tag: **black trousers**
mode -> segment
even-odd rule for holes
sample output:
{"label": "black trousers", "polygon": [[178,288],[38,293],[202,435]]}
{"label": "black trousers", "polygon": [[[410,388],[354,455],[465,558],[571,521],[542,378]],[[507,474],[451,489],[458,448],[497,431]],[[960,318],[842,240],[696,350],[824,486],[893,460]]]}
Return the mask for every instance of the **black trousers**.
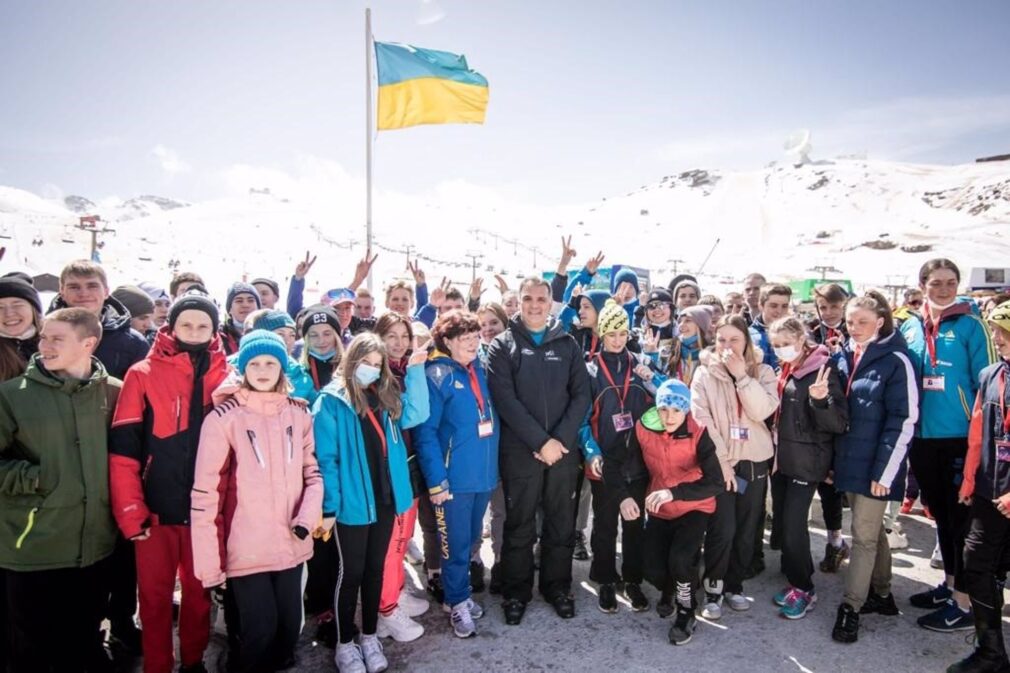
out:
{"label": "black trousers", "polygon": [[827,531],[839,531],[842,529],[843,511],[843,494],[834,487],[833,483],[822,482],[817,485],[817,492],[821,502],[822,515],[824,520]]}
{"label": "black trousers", "polygon": [[24,572],[8,570],[4,572],[6,583],[6,612],[9,619],[9,669],[11,673],[73,673],[85,670],[90,659],[102,645],[100,627],[108,602],[111,561],[107,559],[88,567]]}
{"label": "black trousers", "polygon": [[313,557],[307,562],[308,576],[305,592],[305,611],[307,615],[318,615],[334,609],[334,597],[340,565],[335,532],[325,543],[321,538],[313,539]]}
{"label": "black trousers", "polygon": [[136,557],[134,543],[124,538],[118,532],[116,546],[110,560],[111,566],[109,585],[108,609],[105,616],[109,618],[112,626],[112,632],[115,633],[119,624],[128,623],[132,624],[138,607]]}
{"label": "black trousers", "polygon": [[293,658],[300,631],[302,611],[301,598],[302,565],[287,570],[262,573],[228,579],[228,586],[233,595],[239,615],[240,632],[238,637],[240,644],[238,663],[234,670],[241,673],[271,673]]}
{"label": "black trousers", "polygon": [[542,507],[542,527],[540,541],[539,591],[548,600],[571,591],[572,575],[572,557],[575,539],[575,519],[577,507],[577,484],[581,466],[576,461],[564,460],[551,467],[533,470],[529,473],[505,475],[502,481],[506,507],[501,565],[502,596],[506,599],[517,599],[525,603],[531,601],[534,574],[533,547],[537,537],[536,511]]}
{"label": "black trousers", "polygon": [[1003,605],[1003,585],[1010,567],[1010,520],[1001,514],[987,497],[976,494],[972,501],[970,527],[965,541],[963,577],[965,588],[972,601],[999,611]]}
{"label": "black trousers", "polygon": [[695,586],[697,582],[698,566],[702,545],[710,517],[708,513],[693,511],[672,520],[668,520],[650,516],[644,526],[645,566],[645,573],[648,580],[662,592],[670,594],[675,592],[677,583],[687,583]]}
{"label": "black trousers", "polygon": [[772,478],[773,492],[779,492],[780,503],[775,520],[781,527],[781,557],[782,569],[790,586],[809,593],[813,588],[812,580],[814,569],[810,548],[810,539],[808,523],[808,515],[814,492],[819,488],[819,484],[796,479],[777,472]]}
{"label": "black trousers", "polygon": [[914,438],[909,455],[910,463],[916,475],[921,490],[936,521],[937,534],[946,574],[954,576],[954,588],[959,591],[966,591],[962,578],[964,545],[971,519],[971,508],[958,503],[958,492],[961,484],[967,447],[967,438],[939,439]]}
{"label": "black trousers", "polygon": [[[599,583],[615,583],[622,580],[627,583],[640,584],[643,579],[643,560],[642,535],[645,513],[644,501],[648,482],[646,478],[627,483],[628,494],[636,501],[640,511],[639,519],[625,521],[620,514],[620,497],[602,481],[589,480],[592,493],[593,525],[590,543],[593,554],[590,570],[590,580]],[[622,561],[621,574],[616,570],[616,545],[619,519],[622,530]]]}
{"label": "black trousers", "polygon": [[712,580],[724,580],[724,591],[731,593],[742,593],[742,581],[753,560],[755,552],[755,538],[760,524],[768,478],[768,462],[740,461],[735,468],[735,474],[747,480],[748,486],[743,493],[725,491],[718,495],[716,512],[708,520],[704,548],[706,578]]}
{"label": "black trousers", "polygon": [[374,524],[357,526],[336,524],[340,567],[335,598],[337,622],[340,644],[350,643],[357,634],[354,618],[360,595],[362,624],[361,633],[372,636],[376,631],[384,571],[384,564],[395,519],[395,508],[390,505],[378,505],[377,510],[377,520]]}
{"label": "black trousers", "polygon": [[418,500],[418,523],[422,530],[423,550],[425,561],[424,565],[426,570],[432,572],[441,571],[441,547],[434,508],[428,496],[424,493]]}

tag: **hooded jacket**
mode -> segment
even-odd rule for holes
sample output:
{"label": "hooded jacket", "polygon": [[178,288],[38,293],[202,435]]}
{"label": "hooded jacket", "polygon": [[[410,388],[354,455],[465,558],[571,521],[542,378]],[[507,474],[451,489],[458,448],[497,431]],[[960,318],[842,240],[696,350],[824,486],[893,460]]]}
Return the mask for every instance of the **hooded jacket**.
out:
{"label": "hooded jacket", "polygon": [[[495,411],[483,369],[476,360],[467,369],[444,353],[433,351],[425,367],[430,411],[428,419],[415,430],[415,447],[430,495],[448,490],[452,493],[484,493],[492,491],[498,482],[498,448],[500,433],[500,419]],[[492,422],[492,432],[486,437],[480,437],[479,425],[487,421]],[[472,386],[470,368],[476,380],[483,405],[483,413]]]}
{"label": "hooded jacket", "polygon": [[[110,474],[113,511],[123,535],[130,539],[150,525],[188,525],[190,520],[190,500],[200,427],[193,427],[191,421],[196,415],[191,403],[196,380],[192,356],[181,349],[167,325],[160,329],[150,355],[128,371],[115,413],[110,438]],[[228,368],[220,338],[215,336],[207,349],[208,367],[201,381],[203,406],[201,416],[213,406],[213,393],[227,377]]]}
{"label": "hooded jacket", "polygon": [[[377,522],[375,498],[360,420],[340,379],[335,379],[321,391],[313,407],[313,421],[316,445],[316,455],[324,482],[323,513],[334,516],[343,525],[368,525]],[[380,418],[387,440],[388,462],[395,512],[400,515],[411,507],[414,497],[408,469],[406,447],[402,431],[415,427],[427,419],[429,412],[428,393],[422,366],[407,367],[403,383],[401,417],[395,421],[384,409]]]}
{"label": "hooded jacket", "polygon": [[[705,427],[714,443],[720,463],[732,469],[740,460],[759,462],[771,459],[774,452],[771,433],[766,422],[778,408],[777,379],[771,367],[765,364],[756,364],[756,379],[748,375],[736,382],[711,348],[701,352],[700,367],[695,371],[691,385],[691,412],[697,423]],[[748,440],[734,439],[730,431],[733,426],[747,428]]]}
{"label": "hooded jacket", "polygon": [[[303,365],[289,354],[285,369],[285,375],[291,387],[289,397],[301,399],[307,402],[310,407],[318,395],[311,376]],[[238,352],[227,357],[228,364],[233,368],[235,376],[238,377],[230,394],[234,394],[237,390],[238,384],[242,381],[236,370],[238,359]]]}
{"label": "hooded jacket", "polygon": [[192,519],[191,530],[195,576],[207,587],[219,586],[226,578],[286,570],[301,564],[312,556],[313,542],[310,536],[301,541],[292,532],[296,526],[311,531],[317,527],[322,515],[323,484],[314,453],[312,418],[304,402],[279,393],[264,393],[242,389],[230,396],[214,395],[219,403],[207,417],[202,427],[192,492]]}
{"label": "hooded jacket", "polygon": [[551,438],[558,440],[568,451],[555,466],[566,465],[574,467],[581,461],[578,449],[579,429],[589,408],[591,395],[589,379],[582,351],[560,323],[552,319],[547,323],[541,343],[537,345],[518,314],[510,320],[508,329],[496,337],[489,349],[488,381],[492,399],[502,421],[500,448],[500,460],[503,473],[521,476],[547,467],[533,456]]}
{"label": "hooded jacket", "polygon": [[659,511],[651,516],[669,520],[678,518],[691,511],[713,513],[716,508],[715,496],[722,492],[725,487],[714,444],[707,430],[696,423],[692,415],[688,414],[684,423],[673,433],[667,433],[656,409],[651,407],[636,425],[635,432],[650,478],[649,493],[668,488],[675,499],[662,505]]}
{"label": "hooded jacket", "polygon": [[904,498],[907,454],[918,416],[918,390],[907,347],[900,334],[894,333],[870,343],[857,363],[855,359],[855,343],[850,341],[838,361],[842,384],[847,393],[849,416],[849,430],[836,439],[834,461],[834,483],[838,490],[871,497],[870,482],[875,481],[890,489],[887,500],[900,501]]}
{"label": "hooded jacket", "polygon": [[[964,469],[964,477],[960,491],[961,497],[969,497],[975,494],[993,501],[1010,492],[1010,461],[1000,459],[995,442],[999,439],[1006,439],[1004,428],[1005,419],[1003,413],[1010,415],[1010,361],[1002,360],[982,371],[980,378],[980,389],[975,403],[968,441],[969,446]],[[1001,391],[1004,396],[1001,402],[1000,397]]]}
{"label": "hooded jacket", "polygon": [[[102,363],[109,375],[124,381],[127,372],[131,366],[145,358],[149,351],[149,346],[144,336],[131,328],[131,315],[124,305],[117,299],[110,295],[105,299],[100,318],[103,331],[102,337],[94,354]],[[49,312],[69,307],[59,294],[51,302]]]}
{"label": "hooded jacket", "polygon": [[[848,423],[848,406],[837,369],[826,346],[818,346],[809,352],[801,365],[794,371],[789,363],[785,364],[779,380],[781,403],[776,419],[778,442],[776,458],[777,470],[790,477],[804,481],[819,483],[827,477],[832,465],[835,437],[846,431]],[[828,396],[823,400],[814,400],[809,393],[810,387],[815,381],[822,366],[828,367]]]}
{"label": "hooded jacket", "polygon": [[763,363],[769,366],[774,370],[778,370],[779,366],[779,362],[771,345],[768,333],[768,326],[765,324],[762,316],[758,315],[751,323],[749,328],[751,339],[756,350],[760,350],[763,354]]}
{"label": "hooded jacket", "polygon": [[[988,328],[978,313],[978,308],[972,300],[963,297],[940,314],[936,332],[931,337],[933,321],[928,306],[924,308],[924,315],[914,314],[901,325],[901,333],[908,345],[908,350],[920,396],[920,419],[915,435],[926,439],[967,437],[981,371],[996,361],[996,354]],[[937,389],[933,384],[942,377],[942,389]],[[935,351],[931,353],[931,343],[935,343]]]}
{"label": "hooded jacket", "polygon": [[108,427],[121,383],[109,376],[96,357],[89,380],[60,379],[45,369],[37,354],[29,363],[25,374],[0,384],[0,568],[17,571],[29,571],[88,567],[110,555],[115,547],[116,531],[109,503],[108,452]]}

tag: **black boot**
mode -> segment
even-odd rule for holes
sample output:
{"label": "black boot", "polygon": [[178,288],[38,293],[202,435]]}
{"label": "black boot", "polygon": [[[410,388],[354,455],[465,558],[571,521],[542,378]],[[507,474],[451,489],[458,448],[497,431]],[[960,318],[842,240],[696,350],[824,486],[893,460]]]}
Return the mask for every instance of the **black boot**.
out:
{"label": "black boot", "polygon": [[575,546],[573,552],[573,560],[585,561],[590,559],[590,554],[587,548],[585,536],[581,531],[576,533]]}
{"label": "black boot", "polygon": [[692,608],[678,603],[676,616],[668,634],[668,638],[671,643],[678,646],[685,645],[691,641],[694,629],[697,621]]}
{"label": "black boot", "polygon": [[983,604],[973,599],[971,600],[974,612],[976,635],[976,649],[966,658],[947,668],[947,673],[1010,673],[1010,661],[1007,657],[1002,630],[1001,610]]}

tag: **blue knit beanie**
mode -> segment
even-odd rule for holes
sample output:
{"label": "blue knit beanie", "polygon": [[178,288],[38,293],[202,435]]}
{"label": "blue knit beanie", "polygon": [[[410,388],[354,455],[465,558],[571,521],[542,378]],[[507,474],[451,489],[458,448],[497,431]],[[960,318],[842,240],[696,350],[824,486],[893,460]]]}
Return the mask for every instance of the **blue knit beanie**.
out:
{"label": "blue knit beanie", "polygon": [[241,338],[237,364],[239,373],[244,375],[247,364],[254,358],[261,355],[267,355],[275,358],[280,364],[282,369],[286,367],[288,356],[284,341],[277,334],[257,328]]}
{"label": "blue knit beanie", "polygon": [[272,332],[285,327],[294,330],[296,327],[295,321],[285,312],[280,310],[272,310],[257,319],[252,326],[254,330],[264,330]]}
{"label": "blue knit beanie", "polygon": [[603,290],[591,290],[586,292],[582,295],[589,299],[598,314],[601,312],[606,304],[607,300],[611,298],[611,295],[607,292]]}
{"label": "blue knit beanie", "polygon": [[261,308],[261,301],[258,291],[250,284],[242,282],[235,282],[228,290],[226,298],[226,312],[230,313],[233,302],[236,296],[240,294],[251,294],[255,299],[257,308]]}
{"label": "blue knit beanie", "polygon": [[640,291],[639,286],[639,280],[636,273],[631,269],[626,267],[619,270],[616,275],[612,278],[611,287],[611,293],[616,292],[617,288],[624,282],[628,282],[632,284],[635,290],[636,297]]}
{"label": "blue knit beanie", "polygon": [[671,378],[666,381],[658,388],[655,399],[657,408],[673,408],[682,411],[686,413],[690,411],[690,405],[691,395],[690,388],[684,383],[678,379]]}

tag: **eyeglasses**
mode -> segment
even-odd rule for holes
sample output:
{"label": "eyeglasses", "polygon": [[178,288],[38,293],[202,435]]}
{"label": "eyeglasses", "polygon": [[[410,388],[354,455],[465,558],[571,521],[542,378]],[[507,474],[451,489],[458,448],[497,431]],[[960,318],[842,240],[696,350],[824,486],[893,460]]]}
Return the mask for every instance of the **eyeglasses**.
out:
{"label": "eyeglasses", "polygon": [[909,306],[915,307],[917,308],[922,306],[923,304],[923,300],[919,299],[921,300],[915,300],[908,302]]}

